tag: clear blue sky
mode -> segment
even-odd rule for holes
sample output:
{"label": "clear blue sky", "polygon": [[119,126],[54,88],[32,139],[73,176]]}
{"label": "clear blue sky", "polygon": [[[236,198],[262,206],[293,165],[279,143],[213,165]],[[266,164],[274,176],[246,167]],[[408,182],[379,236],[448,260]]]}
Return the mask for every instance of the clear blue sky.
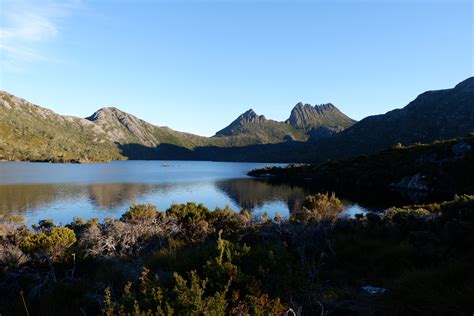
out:
{"label": "clear blue sky", "polygon": [[473,74],[473,1],[440,0],[360,1],[137,1],[0,1],[0,88],[63,114],[87,117],[100,107],[115,106],[155,124],[203,135],[212,135],[250,107],[271,119],[284,120],[298,101],[314,104],[332,102],[351,117],[358,119],[404,106],[423,91],[451,87]]}

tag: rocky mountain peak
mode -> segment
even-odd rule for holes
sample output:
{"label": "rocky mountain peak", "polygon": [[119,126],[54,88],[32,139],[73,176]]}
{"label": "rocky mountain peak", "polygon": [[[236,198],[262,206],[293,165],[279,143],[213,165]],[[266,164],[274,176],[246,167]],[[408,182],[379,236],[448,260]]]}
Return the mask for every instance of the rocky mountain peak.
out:
{"label": "rocky mountain peak", "polygon": [[141,143],[151,147],[156,146],[158,142],[152,133],[153,126],[138,118],[115,107],[106,107],[100,109],[90,116],[85,119],[95,123],[103,129],[111,140],[117,143],[124,143],[129,142],[133,137]]}
{"label": "rocky mountain peak", "polygon": [[239,116],[237,119],[243,122],[251,123],[258,122],[266,121],[266,119],[264,115],[258,115],[253,109],[249,109],[249,110]]}
{"label": "rocky mountain peak", "polygon": [[353,120],[341,112],[337,107],[330,103],[312,106],[311,104],[304,104],[299,101],[292,110],[289,119],[285,122],[296,128],[304,129],[308,129],[321,126],[339,126],[346,127],[350,126],[355,122]]}
{"label": "rocky mountain peak", "polygon": [[131,115],[115,107],[105,107],[96,111],[95,113],[88,117],[86,119],[90,121],[94,121],[112,119],[124,118]]}
{"label": "rocky mountain peak", "polygon": [[215,136],[230,136],[238,134],[241,128],[247,124],[258,123],[266,122],[268,120],[262,115],[258,115],[253,109],[249,109],[232,122],[230,125],[221,130],[217,132]]}

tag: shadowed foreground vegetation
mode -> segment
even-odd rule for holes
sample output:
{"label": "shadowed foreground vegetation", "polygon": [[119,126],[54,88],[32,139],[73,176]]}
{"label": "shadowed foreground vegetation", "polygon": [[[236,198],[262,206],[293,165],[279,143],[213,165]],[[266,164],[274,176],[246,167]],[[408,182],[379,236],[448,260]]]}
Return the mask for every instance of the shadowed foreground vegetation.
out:
{"label": "shadowed foreground vegetation", "polygon": [[[166,314],[189,315],[268,315],[283,314],[291,309],[296,315],[448,315],[471,315],[474,307],[474,196],[461,196],[444,203],[388,209],[382,214],[357,215],[354,219],[338,216],[345,206],[333,195],[319,194],[307,198],[302,209],[288,218],[251,215],[247,210],[236,213],[229,209],[210,210],[194,203],[171,206],[167,211],[159,211],[152,205],[134,205],[119,219],[108,219],[101,223],[93,219],[86,222],[78,218],[66,227],[55,226],[50,220],[41,221],[30,229],[18,218],[12,217],[0,225],[0,311],[1,315],[26,314],[26,308],[31,315],[161,315]],[[386,289],[384,293],[370,294],[361,288],[368,285]]]}

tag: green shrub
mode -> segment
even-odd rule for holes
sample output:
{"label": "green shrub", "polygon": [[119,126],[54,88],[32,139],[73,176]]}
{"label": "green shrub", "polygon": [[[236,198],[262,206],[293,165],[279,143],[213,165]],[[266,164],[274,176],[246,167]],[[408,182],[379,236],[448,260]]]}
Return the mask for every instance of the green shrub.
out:
{"label": "green shrub", "polygon": [[166,212],[167,216],[171,218],[176,218],[177,222],[181,229],[178,235],[178,241],[181,240],[186,244],[198,242],[203,240],[211,230],[210,225],[212,216],[212,212],[202,204],[190,203],[185,204],[176,204],[171,206]]}
{"label": "green shrub", "polygon": [[28,234],[24,239],[20,241],[19,246],[22,251],[33,255],[36,253],[45,254],[49,256],[53,261],[60,258],[76,241],[76,235],[72,229],[64,227],[55,227],[46,231]]}
{"label": "green shrub", "polygon": [[202,204],[198,204],[190,202],[185,204],[175,204],[170,207],[166,212],[166,214],[172,216],[176,216],[176,217],[180,223],[186,223],[184,224],[201,221],[205,221],[210,219],[212,214],[211,211]]}
{"label": "green shrub", "polygon": [[291,217],[292,220],[305,222],[318,221],[329,219],[333,219],[342,211],[344,207],[341,201],[336,197],[333,192],[330,196],[328,193],[324,194],[318,193],[318,194],[306,197],[303,203],[303,206],[301,210],[293,213]]}
{"label": "green shrub", "polygon": [[408,208],[391,208],[387,210],[383,214],[382,220],[388,223],[401,224],[411,222],[415,220],[424,218],[432,214],[427,210],[423,208],[418,208],[414,209]]}
{"label": "green shrub", "polygon": [[148,204],[141,204],[137,205],[132,205],[127,212],[122,215],[121,220],[125,221],[126,222],[144,222],[156,219],[158,215],[158,211],[156,207],[154,205]]}

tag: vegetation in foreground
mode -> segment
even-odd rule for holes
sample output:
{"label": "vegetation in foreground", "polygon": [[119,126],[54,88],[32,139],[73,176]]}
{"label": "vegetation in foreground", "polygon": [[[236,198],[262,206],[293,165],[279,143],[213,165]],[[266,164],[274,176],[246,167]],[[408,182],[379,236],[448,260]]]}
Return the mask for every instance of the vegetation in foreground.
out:
{"label": "vegetation in foreground", "polygon": [[[97,220],[84,221],[77,219],[65,227],[55,226],[50,220],[41,221],[30,229],[23,224],[21,217],[2,222],[0,232],[0,313],[5,315],[30,313],[36,315],[170,315],[273,315],[293,311],[298,315],[447,315],[470,315],[474,310],[474,196],[461,196],[444,203],[387,209],[383,214],[358,215],[354,218],[338,217],[344,205],[333,195],[317,194],[306,199],[303,208],[287,218],[262,216],[256,217],[245,211],[238,213],[226,208],[213,211],[193,203],[171,206],[167,211],[159,211],[152,205],[134,205],[119,219],[109,219],[100,224]],[[363,290],[363,285],[385,289],[384,293],[370,294]]]}

